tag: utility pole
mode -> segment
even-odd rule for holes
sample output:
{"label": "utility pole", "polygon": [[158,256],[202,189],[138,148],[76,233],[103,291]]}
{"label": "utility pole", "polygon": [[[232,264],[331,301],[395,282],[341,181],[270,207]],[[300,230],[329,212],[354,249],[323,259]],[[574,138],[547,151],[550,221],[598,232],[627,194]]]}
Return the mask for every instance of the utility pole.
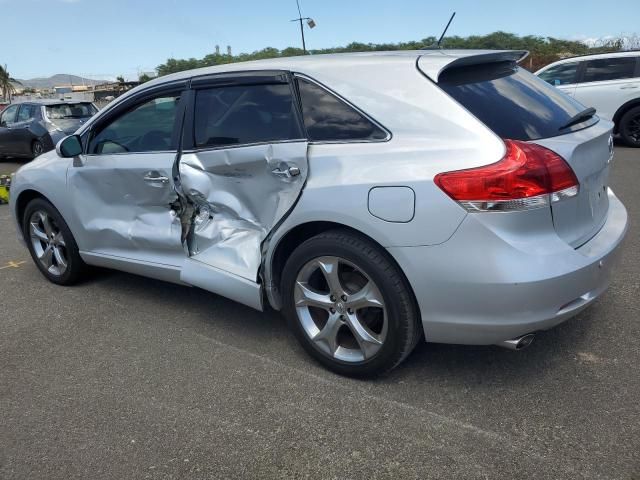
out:
{"label": "utility pole", "polygon": [[303,50],[305,54],[307,53],[304,33],[304,29],[303,20],[306,20],[308,25],[310,29],[314,28],[316,25],[315,21],[309,17],[302,17],[299,1],[300,0],[296,0],[299,17],[290,21],[295,22],[299,22],[302,42]]}

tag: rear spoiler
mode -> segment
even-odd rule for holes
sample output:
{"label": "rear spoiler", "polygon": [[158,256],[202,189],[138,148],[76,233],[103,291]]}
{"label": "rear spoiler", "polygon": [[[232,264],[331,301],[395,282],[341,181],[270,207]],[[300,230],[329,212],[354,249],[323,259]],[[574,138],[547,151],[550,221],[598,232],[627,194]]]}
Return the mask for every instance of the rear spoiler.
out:
{"label": "rear spoiler", "polygon": [[465,66],[506,61],[511,61],[520,62],[528,56],[529,52],[525,50],[498,50],[472,51],[456,50],[458,51],[442,51],[434,50],[419,56],[417,64],[418,68],[433,81],[437,82],[440,75],[446,70],[451,68]]}

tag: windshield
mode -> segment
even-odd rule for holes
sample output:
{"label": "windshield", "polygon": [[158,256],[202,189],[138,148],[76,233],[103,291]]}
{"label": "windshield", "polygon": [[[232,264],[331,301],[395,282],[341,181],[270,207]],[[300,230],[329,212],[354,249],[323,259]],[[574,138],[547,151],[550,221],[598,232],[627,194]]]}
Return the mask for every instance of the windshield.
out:
{"label": "windshield", "polygon": [[597,116],[586,117],[581,121],[566,127],[586,108],[581,104],[549,84],[511,62],[502,62],[465,67],[453,68],[441,73],[438,85],[502,138],[527,141],[556,136],[585,128],[597,122]]}
{"label": "windshield", "polygon": [[85,103],[69,103],[53,105],[47,105],[46,108],[47,117],[50,119],[77,118],[85,118],[93,116],[97,112],[97,108],[91,103],[87,102]]}

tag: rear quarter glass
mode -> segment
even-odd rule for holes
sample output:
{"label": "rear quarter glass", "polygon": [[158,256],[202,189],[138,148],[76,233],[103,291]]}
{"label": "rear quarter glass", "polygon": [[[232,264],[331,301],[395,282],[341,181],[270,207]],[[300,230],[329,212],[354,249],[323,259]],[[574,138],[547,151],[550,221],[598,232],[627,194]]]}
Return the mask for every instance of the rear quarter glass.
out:
{"label": "rear quarter glass", "polygon": [[578,102],[536,76],[517,66],[516,62],[496,62],[491,63],[447,69],[440,75],[438,85],[498,135],[502,138],[527,141],[558,136],[588,127],[599,121],[596,116],[566,128],[562,128],[575,116],[586,108]]}

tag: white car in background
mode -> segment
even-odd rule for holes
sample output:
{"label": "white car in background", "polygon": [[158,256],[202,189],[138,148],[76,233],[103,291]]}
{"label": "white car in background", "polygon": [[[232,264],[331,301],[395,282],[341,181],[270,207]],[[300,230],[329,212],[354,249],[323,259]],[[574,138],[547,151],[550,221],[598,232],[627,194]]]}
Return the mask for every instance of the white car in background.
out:
{"label": "white car in background", "polygon": [[555,62],[539,70],[535,74],[544,80],[560,89],[586,106],[595,108],[599,117],[612,120],[615,124],[615,131],[628,146],[640,147],[640,51],[631,51],[592,55],[569,58]]}

